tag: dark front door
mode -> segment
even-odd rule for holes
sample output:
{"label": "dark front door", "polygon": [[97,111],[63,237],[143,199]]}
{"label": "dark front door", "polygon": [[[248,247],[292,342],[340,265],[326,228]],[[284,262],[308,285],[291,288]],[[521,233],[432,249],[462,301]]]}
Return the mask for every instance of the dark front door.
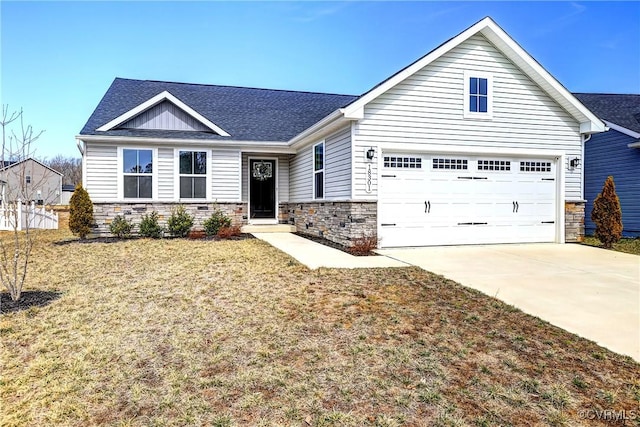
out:
{"label": "dark front door", "polygon": [[269,160],[251,159],[249,163],[250,172],[250,178],[249,182],[250,202],[249,211],[251,219],[276,219],[276,199],[275,190],[276,168],[275,160]]}

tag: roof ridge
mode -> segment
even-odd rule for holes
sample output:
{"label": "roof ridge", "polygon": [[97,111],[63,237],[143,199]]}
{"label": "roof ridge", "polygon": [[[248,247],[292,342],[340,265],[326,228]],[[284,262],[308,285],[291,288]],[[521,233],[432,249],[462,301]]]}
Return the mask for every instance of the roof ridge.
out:
{"label": "roof ridge", "polygon": [[264,88],[244,86],[230,85],[223,85],[200,83],[194,83],[147,79],[135,79],[119,77],[116,77],[116,80],[123,80],[141,82],[162,83],[166,83],[180,85],[213,87],[224,88],[247,89],[264,91],[279,92],[299,93],[324,95],[357,97],[361,95],[335,93],[311,91],[280,89]]}
{"label": "roof ridge", "polygon": [[622,96],[640,96],[640,94],[632,93],[612,93],[592,92],[571,92],[575,95],[601,95]]}

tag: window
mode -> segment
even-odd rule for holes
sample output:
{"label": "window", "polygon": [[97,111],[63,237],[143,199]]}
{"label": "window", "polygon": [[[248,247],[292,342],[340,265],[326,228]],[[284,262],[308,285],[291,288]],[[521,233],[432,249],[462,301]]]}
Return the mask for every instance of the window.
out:
{"label": "window", "polygon": [[551,172],[551,162],[529,161],[520,161],[520,172]]}
{"label": "window", "polygon": [[468,170],[468,160],[464,159],[444,158],[433,158],[433,169],[459,170]]}
{"label": "window", "polygon": [[510,171],[510,161],[500,160],[478,160],[477,166],[479,171]]}
{"label": "window", "polygon": [[30,175],[26,175],[26,184],[31,184],[31,177]]}
{"label": "window", "polygon": [[313,149],[314,175],[314,199],[320,199],[324,198],[324,142],[314,145]]}
{"label": "window", "polygon": [[152,185],[153,157],[152,150],[148,149],[123,149],[123,170],[124,198],[152,198]]}
{"label": "window", "polygon": [[180,191],[180,198],[195,198],[206,199],[206,179],[207,167],[206,152],[186,151],[179,151],[179,157]]}
{"label": "window", "polygon": [[492,77],[489,73],[473,72],[464,72],[464,117],[467,118],[492,119]]}
{"label": "window", "polygon": [[406,157],[384,156],[384,167],[396,168],[400,168],[421,169],[422,165],[421,161],[422,159],[418,157]]}

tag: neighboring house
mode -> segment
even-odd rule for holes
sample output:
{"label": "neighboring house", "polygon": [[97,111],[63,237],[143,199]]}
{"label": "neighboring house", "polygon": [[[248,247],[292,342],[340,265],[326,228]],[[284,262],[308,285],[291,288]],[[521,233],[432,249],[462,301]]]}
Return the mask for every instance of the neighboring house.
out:
{"label": "neighboring house", "polygon": [[70,184],[66,184],[62,185],[62,194],[60,204],[63,205],[69,205],[70,200],[75,190],[75,186]]}
{"label": "neighboring house", "polygon": [[120,213],[137,222],[144,213],[156,209],[165,221],[172,207],[182,203],[202,221],[216,204],[241,224],[292,224],[299,232],[314,234],[347,245],[364,234],[379,236],[381,247],[520,242],[561,242],[578,240],[583,232],[584,206],[582,166],[571,166],[569,160],[582,157],[583,140],[606,127],[490,18],[485,18],[360,96],[356,96],[121,79],[114,81],[77,138],[83,161],[83,182],[93,200],[98,231],[106,233],[111,219]]}
{"label": "neighboring house", "polygon": [[586,142],[584,159],[586,208],[585,219],[586,234],[593,235],[596,225],[591,221],[590,214],[593,208],[593,201],[602,190],[605,181],[608,176],[613,176],[622,209],[623,237],[640,237],[640,94],[588,94],[576,93],[576,97],[605,123],[609,129],[607,132],[594,135]]}
{"label": "neighboring house", "polygon": [[33,201],[37,204],[59,204],[61,200],[62,181],[63,175],[59,172],[32,158],[28,158],[17,162],[6,162],[7,166],[0,170],[0,194],[3,202],[7,202],[21,200],[25,202],[29,202]]}

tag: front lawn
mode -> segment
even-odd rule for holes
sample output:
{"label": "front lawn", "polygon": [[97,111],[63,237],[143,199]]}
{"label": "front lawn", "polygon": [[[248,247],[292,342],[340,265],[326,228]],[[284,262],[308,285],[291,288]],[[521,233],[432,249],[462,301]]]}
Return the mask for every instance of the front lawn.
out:
{"label": "front lawn", "polygon": [[33,253],[28,289],[52,296],[46,305],[0,315],[0,426],[90,425],[157,426],[306,426],[395,426],[612,425],[595,419],[599,410],[636,411],[640,401],[640,366],[627,357],[620,356],[482,294],[416,268],[311,271],[262,241],[131,240],[113,243],[53,244],[70,236],[62,232],[45,232]]}
{"label": "front lawn", "polygon": [[[640,238],[623,238],[617,243],[613,245],[613,250],[637,255],[640,255]],[[590,246],[601,247],[603,246],[598,239],[592,236],[585,236],[583,243]]]}

